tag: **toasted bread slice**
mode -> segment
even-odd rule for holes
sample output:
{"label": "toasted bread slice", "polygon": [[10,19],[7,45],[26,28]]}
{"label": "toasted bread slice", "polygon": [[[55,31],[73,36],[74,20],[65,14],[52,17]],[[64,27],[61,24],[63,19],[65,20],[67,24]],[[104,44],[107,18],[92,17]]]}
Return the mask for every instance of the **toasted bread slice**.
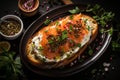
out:
{"label": "toasted bread slice", "polygon": [[98,25],[96,21],[91,17],[87,15],[83,14],[79,13],[81,14],[69,15],[67,16],[59,19],[53,22],[52,22],[47,26],[43,28],[37,32],[29,39],[27,44],[26,47],[26,56],[28,60],[31,64],[40,68],[46,69],[55,68],[56,68],[67,65],[68,64],[74,60],[84,52],[84,51],[91,42],[96,38],[98,31]]}

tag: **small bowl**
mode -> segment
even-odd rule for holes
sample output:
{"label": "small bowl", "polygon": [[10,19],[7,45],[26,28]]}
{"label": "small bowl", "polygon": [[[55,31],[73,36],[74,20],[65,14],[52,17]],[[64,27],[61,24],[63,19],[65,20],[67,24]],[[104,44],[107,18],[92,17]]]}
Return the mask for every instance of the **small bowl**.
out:
{"label": "small bowl", "polygon": [[5,39],[9,40],[13,40],[20,36],[22,34],[23,30],[23,22],[22,21],[18,16],[14,15],[6,15],[1,18],[0,29],[0,33]]}
{"label": "small bowl", "polygon": [[18,7],[20,11],[24,16],[29,16],[27,17],[33,16],[38,12],[39,6],[39,0],[19,0],[18,3]]}
{"label": "small bowl", "polygon": [[4,50],[7,51],[9,51],[11,47],[11,46],[10,42],[6,41],[0,41],[0,54],[4,52]]}

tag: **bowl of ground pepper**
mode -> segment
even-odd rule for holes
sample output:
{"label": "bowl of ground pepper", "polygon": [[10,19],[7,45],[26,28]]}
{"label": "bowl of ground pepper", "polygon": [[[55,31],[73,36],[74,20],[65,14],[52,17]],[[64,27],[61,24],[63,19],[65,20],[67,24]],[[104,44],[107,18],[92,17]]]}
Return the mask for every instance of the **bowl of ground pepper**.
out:
{"label": "bowl of ground pepper", "polygon": [[15,39],[19,37],[23,31],[23,23],[21,19],[19,19],[21,18],[15,15],[6,15],[4,16],[0,19],[0,35],[2,35],[5,39],[10,40],[11,40]]}

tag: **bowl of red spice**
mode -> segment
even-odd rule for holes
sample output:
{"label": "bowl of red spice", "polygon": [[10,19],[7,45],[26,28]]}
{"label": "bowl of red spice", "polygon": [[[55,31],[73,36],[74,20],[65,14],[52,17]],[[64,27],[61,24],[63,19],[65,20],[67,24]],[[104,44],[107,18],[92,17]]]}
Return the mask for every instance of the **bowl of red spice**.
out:
{"label": "bowl of red spice", "polygon": [[24,16],[29,16],[27,17],[33,16],[38,12],[39,6],[39,0],[18,0],[18,7],[20,11]]}

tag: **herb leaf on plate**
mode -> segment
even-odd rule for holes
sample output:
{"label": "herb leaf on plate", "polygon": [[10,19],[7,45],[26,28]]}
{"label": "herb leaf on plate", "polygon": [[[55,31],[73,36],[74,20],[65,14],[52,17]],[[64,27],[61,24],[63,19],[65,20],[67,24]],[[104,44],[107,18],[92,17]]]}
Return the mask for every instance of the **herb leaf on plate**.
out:
{"label": "herb leaf on plate", "polygon": [[47,18],[44,22],[45,25],[49,25],[51,22],[51,20]]}
{"label": "herb leaf on plate", "polygon": [[80,12],[80,9],[78,7],[74,7],[76,8],[68,11],[72,14],[76,14]]}

